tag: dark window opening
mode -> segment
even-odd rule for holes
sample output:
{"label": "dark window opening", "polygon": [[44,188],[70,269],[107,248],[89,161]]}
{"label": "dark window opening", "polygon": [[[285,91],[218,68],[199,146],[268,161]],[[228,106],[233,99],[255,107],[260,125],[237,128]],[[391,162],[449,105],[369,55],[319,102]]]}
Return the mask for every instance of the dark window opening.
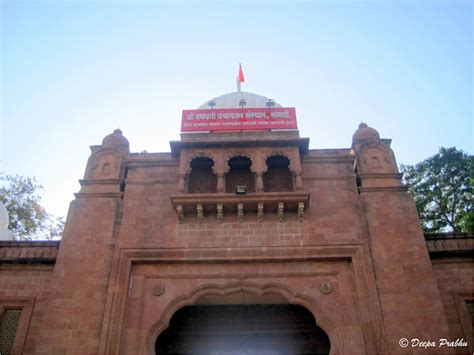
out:
{"label": "dark window opening", "polygon": [[120,185],[120,192],[124,192],[125,190],[125,182],[128,176],[128,169],[126,168],[124,172],[124,177]]}
{"label": "dark window opening", "polygon": [[356,188],[358,192],[359,195],[360,193],[360,189],[359,189],[362,185],[361,179],[358,173],[358,171],[357,167],[355,167],[354,172],[356,175],[355,184],[356,182]]}
{"label": "dark window opening", "polygon": [[284,304],[271,304],[267,305],[205,305],[187,306],[177,311],[170,321],[169,328],[162,332],[157,339],[155,346],[156,354],[267,354],[271,355],[290,354],[328,354],[330,350],[330,341],[326,333],[316,325],[313,315],[305,308],[301,306]]}
{"label": "dark window opening", "polygon": [[290,162],[288,158],[284,156],[272,156],[265,160],[268,168],[267,172],[263,174],[264,190],[266,192],[278,192],[293,191],[293,177],[291,172],[289,169]]}
{"label": "dark window opening", "polygon": [[213,173],[212,168],[214,164],[213,160],[207,157],[199,157],[192,160],[190,164],[191,172],[188,177],[188,193],[215,193],[217,190],[217,176]]}
{"label": "dark window opening", "polygon": [[246,186],[246,192],[255,192],[255,178],[254,174],[250,169],[252,162],[249,157],[241,156],[231,158],[228,162],[229,170],[226,176],[226,192],[230,193],[235,191],[237,185],[242,186]]}

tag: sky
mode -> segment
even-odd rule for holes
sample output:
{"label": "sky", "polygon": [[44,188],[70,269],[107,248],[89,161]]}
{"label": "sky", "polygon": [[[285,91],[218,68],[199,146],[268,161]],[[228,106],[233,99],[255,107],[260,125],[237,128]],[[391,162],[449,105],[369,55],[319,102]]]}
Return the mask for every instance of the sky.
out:
{"label": "sky", "polygon": [[246,80],[241,91],[253,92],[273,99],[284,107],[296,107],[300,136],[310,138],[310,148],[349,148],[353,134],[361,121],[377,129],[383,138],[390,138],[398,163],[413,164],[435,154],[441,146],[453,146],[473,154],[473,2],[469,0],[277,1],[175,1],[24,1],[2,0],[0,4],[1,71],[0,78],[0,172],[34,177],[44,186],[42,202],[48,212],[57,216],[66,216],[69,204],[80,187],[78,181],[83,177],[91,145],[101,144],[103,137],[119,127],[129,141],[132,152],[170,152],[169,141],[179,139],[181,110],[196,108],[212,98],[235,91],[235,78],[241,61]]}

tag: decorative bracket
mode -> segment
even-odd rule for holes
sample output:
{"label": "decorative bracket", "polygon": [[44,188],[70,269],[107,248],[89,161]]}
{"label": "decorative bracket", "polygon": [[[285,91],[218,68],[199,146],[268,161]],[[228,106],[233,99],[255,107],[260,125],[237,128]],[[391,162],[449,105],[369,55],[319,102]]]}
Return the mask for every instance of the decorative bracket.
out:
{"label": "decorative bracket", "polygon": [[258,203],[257,208],[257,218],[258,222],[263,222],[264,218],[264,203]]}
{"label": "decorative bracket", "polygon": [[196,206],[197,218],[199,223],[203,223],[202,222],[204,218],[203,212],[203,208],[202,204],[197,204]]}
{"label": "decorative bracket", "polygon": [[239,222],[242,222],[244,218],[244,204],[242,203],[238,203],[237,206],[237,218]]}
{"label": "decorative bracket", "polygon": [[217,219],[218,223],[222,223],[224,215],[223,212],[223,204],[217,204]]}
{"label": "decorative bracket", "polygon": [[278,219],[280,222],[284,221],[284,204],[283,202],[279,202],[278,205]]}
{"label": "decorative bracket", "polygon": [[181,205],[176,205],[176,210],[178,221],[178,223],[182,223],[183,219],[184,221],[184,217],[183,206]]}
{"label": "decorative bracket", "polygon": [[[171,196],[171,202],[179,223],[203,223],[206,211],[215,211],[211,217],[215,222],[222,223],[225,221],[224,214],[237,214],[238,221],[243,221],[246,213],[255,214],[257,222],[262,222],[269,213],[277,217],[279,221],[283,221],[286,214],[294,215],[298,220],[304,219],[309,205],[310,193],[291,191],[293,192],[272,192],[252,193],[244,195],[231,194],[227,193],[185,194],[180,194]],[[197,216],[197,220],[193,218],[190,222],[185,218],[188,214]]]}
{"label": "decorative bracket", "polygon": [[297,216],[299,221],[301,222],[304,218],[305,205],[304,202],[298,202]]}

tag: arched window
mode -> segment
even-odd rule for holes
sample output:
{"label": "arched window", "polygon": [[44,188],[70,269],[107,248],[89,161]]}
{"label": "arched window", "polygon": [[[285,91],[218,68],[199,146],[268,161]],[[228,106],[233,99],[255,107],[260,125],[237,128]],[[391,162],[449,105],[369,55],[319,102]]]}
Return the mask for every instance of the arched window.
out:
{"label": "arched window", "polygon": [[215,193],[217,190],[217,179],[215,174],[213,173],[212,168],[214,164],[213,160],[207,157],[199,157],[193,159],[190,164],[191,172],[188,177],[188,193]]}
{"label": "arched window", "polygon": [[235,187],[238,185],[242,186],[246,186],[246,192],[255,192],[255,178],[254,174],[250,169],[252,162],[249,157],[241,156],[237,156],[232,158],[228,160],[229,170],[226,176],[226,193],[235,192]]}
{"label": "arched window", "polygon": [[263,175],[264,187],[264,192],[278,192],[293,191],[293,179],[291,171],[289,170],[289,166],[290,162],[288,158],[284,156],[278,155],[276,156],[270,156],[266,161],[268,168],[267,172]]}

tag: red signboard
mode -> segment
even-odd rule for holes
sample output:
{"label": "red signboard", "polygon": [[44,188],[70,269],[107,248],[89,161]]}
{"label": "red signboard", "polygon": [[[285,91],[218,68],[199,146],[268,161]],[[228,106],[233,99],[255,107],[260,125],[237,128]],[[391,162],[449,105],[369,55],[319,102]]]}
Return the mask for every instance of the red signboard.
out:
{"label": "red signboard", "polygon": [[191,110],[183,110],[181,132],[206,131],[222,131],[245,130],[259,130],[282,129],[297,129],[297,125],[295,108],[236,108],[232,109],[213,109]]}

